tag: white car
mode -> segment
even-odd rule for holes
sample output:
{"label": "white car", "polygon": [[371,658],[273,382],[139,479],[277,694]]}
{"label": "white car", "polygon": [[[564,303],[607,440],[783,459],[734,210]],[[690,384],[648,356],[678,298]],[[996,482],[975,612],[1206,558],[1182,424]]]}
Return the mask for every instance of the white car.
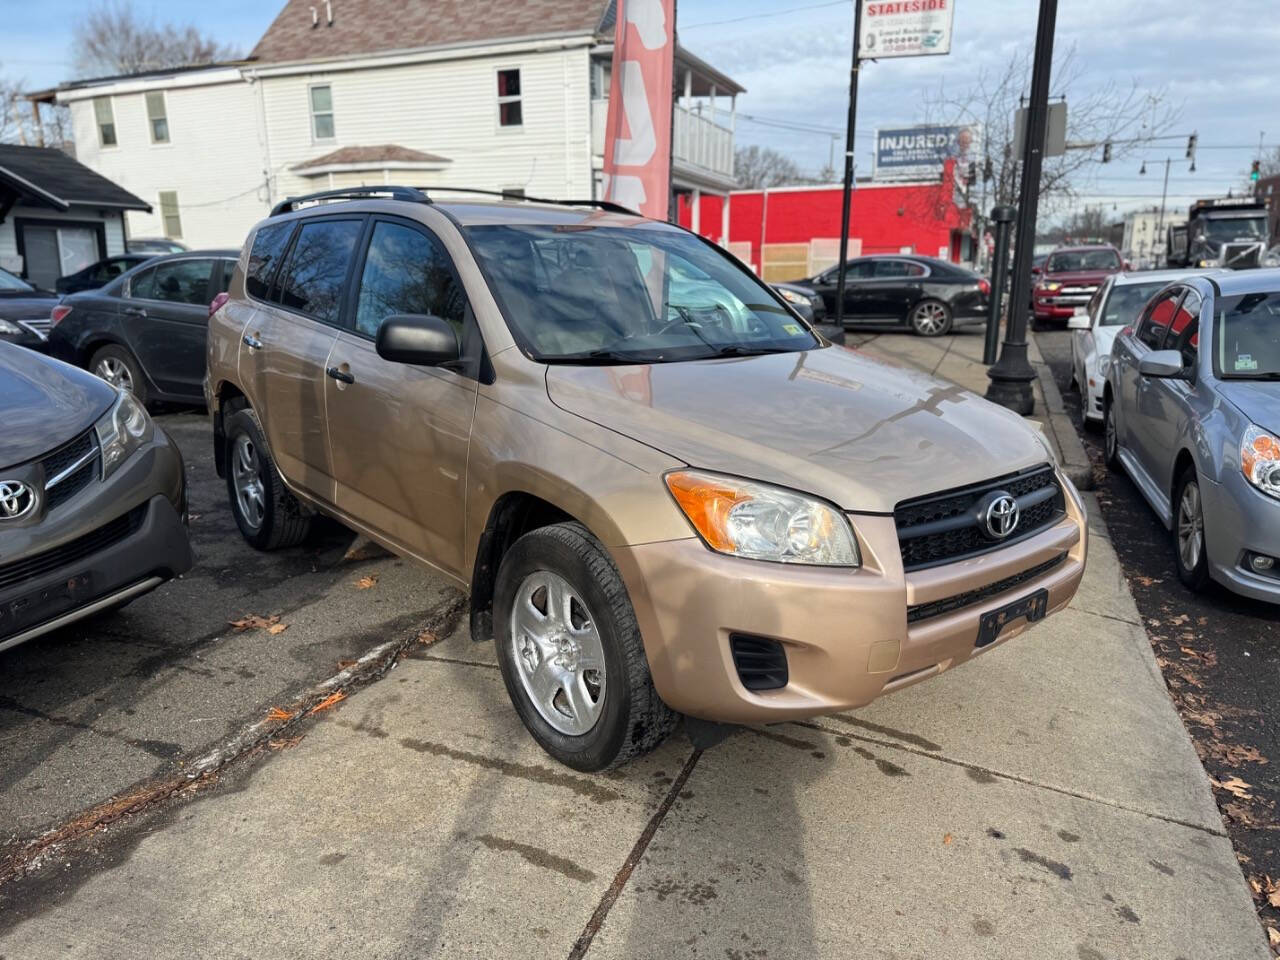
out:
{"label": "white car", "polygon": [[1122,328],[1137,321],[1143,307],[1160,290],[1171,283],[1189,276],[1209,275],[1228,272],[1218,268],[1205,270],[1168,269],[1164,270],[1124,272],[1109,276],[1099,288],[1086,307],[1077,308],[1077,313],[1067,322],[1071,335],[1073,386],[1080,390],[1082,418],[1085,427],[1101,425],[1103,414],[1102,402],[1113,340]]}

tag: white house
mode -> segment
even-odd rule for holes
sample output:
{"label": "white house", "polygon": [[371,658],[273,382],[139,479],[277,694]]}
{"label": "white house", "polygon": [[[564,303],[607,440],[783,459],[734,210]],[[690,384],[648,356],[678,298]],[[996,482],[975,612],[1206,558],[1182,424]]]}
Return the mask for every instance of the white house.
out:
{"label": "white house", "polygon": [[[554,198],[592,198],[598,195],[614,27],[614,4],[608,0],[532,0],[517,4],[487,0],[289,0],[246,61],[65,84],[49,95],[71,109],[77,155],[84,163],[150,203],[152,210],[128,213],[129,236],[164,235],[197,247],[239,245],[249,227],[283,197],[345,186],[390,183],[472,187]],[[673,179],[677,192],[726,194],[732,186],[734,107],[741,86],[687,51],[677,49]]]}
{"label": "white house", "polygon": [[1163,264],[1166,251],[1166,243],[1163,227],[1168,225],[1170,218],[1162,218],[1158,208],[1149,210],[1137,211],[1125,215],[1123,235],[1121,247],[1123,254],[1138,269],[1150,268]]}

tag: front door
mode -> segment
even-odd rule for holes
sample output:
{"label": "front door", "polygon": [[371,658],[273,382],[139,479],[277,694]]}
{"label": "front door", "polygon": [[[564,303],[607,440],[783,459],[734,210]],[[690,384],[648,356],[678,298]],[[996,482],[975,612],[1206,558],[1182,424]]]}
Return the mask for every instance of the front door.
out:
{"label": "front door", "polygon": [[165,261],[131,278],[127,297],[121,305],[121,318],[127,340],[147,375],[162,392],[195,400],[201,399],[205,363],[210,277],[214,261],[206,257],[189,257]]}
{"label": "front door", "polygon": [[886,258],[875,260],[871,280],[859,285],[863,313],[870,319],[891,320],[904,320],[911,305],[921,297],[922,281],[927,272],[923,265],[907,260]]}
{"label": "front door", "polygon": [[1143,358],[1152,352],[1163,349],[1168,330],[1183,292],[1181,288],[1174,288],[1160,296],[1147,308],[1137,330],[1134,360],[1121,387],[1127,394],[1123,401],[1125,444],[1138,460],[1142,468],[1154,482],[1157,474],[1157,465],[1162,459],[1156,434],[1159,428],[1155,422],[1161,415],[1161,408],[1154,378],[1142,376],[1138,371],[1138,366]]}
{"label": "front door", "polygon": [[477,381],[467,371],[397,364],[381,358],[374,349],[378,327],[391,314],[435,315],[453,323],[461,341],[474,335],[474,320],[451,260],[440,240],[418,223],[389,218],[375,219],[358,279],[350,327],[339,335],[331,353],[326,387],[338,509],[404,550],[464,580],[465,497],[468,444],[477,398]]}

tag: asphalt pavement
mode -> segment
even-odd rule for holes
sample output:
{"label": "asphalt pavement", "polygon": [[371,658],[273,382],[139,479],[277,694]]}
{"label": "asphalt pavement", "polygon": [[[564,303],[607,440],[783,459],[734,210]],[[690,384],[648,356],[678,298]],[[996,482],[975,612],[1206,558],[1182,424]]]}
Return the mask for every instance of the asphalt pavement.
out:
{"label": "asphalt pavement", "polygon": [[1127,583],[1146,627],[1168,686],[1208,771],[1216,784],[1215,795],[1265,924],[1280,931],[1280,910],[1268,902],[1272,894],[1280,902],[1280,871],[1280,829],[1277,825],[1277,805],[1280,799],[1280,608],[1234,595],[1213,583],[1204,593],[1193,594],[1176,578],[1171,537],[1126,474],[1108,472],[1103,465],[1100,431],[1081,426],[1079,393],[1070,389],[1070,335],[1065,331],[1042,331],[1034,334],[1094,465],[1098,499]]}

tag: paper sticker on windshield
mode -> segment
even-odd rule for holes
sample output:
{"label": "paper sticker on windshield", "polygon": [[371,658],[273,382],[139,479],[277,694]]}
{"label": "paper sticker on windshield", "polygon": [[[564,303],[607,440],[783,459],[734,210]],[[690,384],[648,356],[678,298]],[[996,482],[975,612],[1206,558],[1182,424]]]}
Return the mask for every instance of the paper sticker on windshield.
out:
{"label": "paper sticker on windshield", "polygon": [[1258,369],[1258,362],[1254,360],[1250,354],[1242,354],[1237,356],[1234,368],[1236,372],[1245,371],[1254,371]]}
{"label": "paper sticker on windshield", "polygon": [[785,323],[783,326],[783,330],[790,335],[799,335],[803,332],[801,327],[799,325],[792,323]]}

